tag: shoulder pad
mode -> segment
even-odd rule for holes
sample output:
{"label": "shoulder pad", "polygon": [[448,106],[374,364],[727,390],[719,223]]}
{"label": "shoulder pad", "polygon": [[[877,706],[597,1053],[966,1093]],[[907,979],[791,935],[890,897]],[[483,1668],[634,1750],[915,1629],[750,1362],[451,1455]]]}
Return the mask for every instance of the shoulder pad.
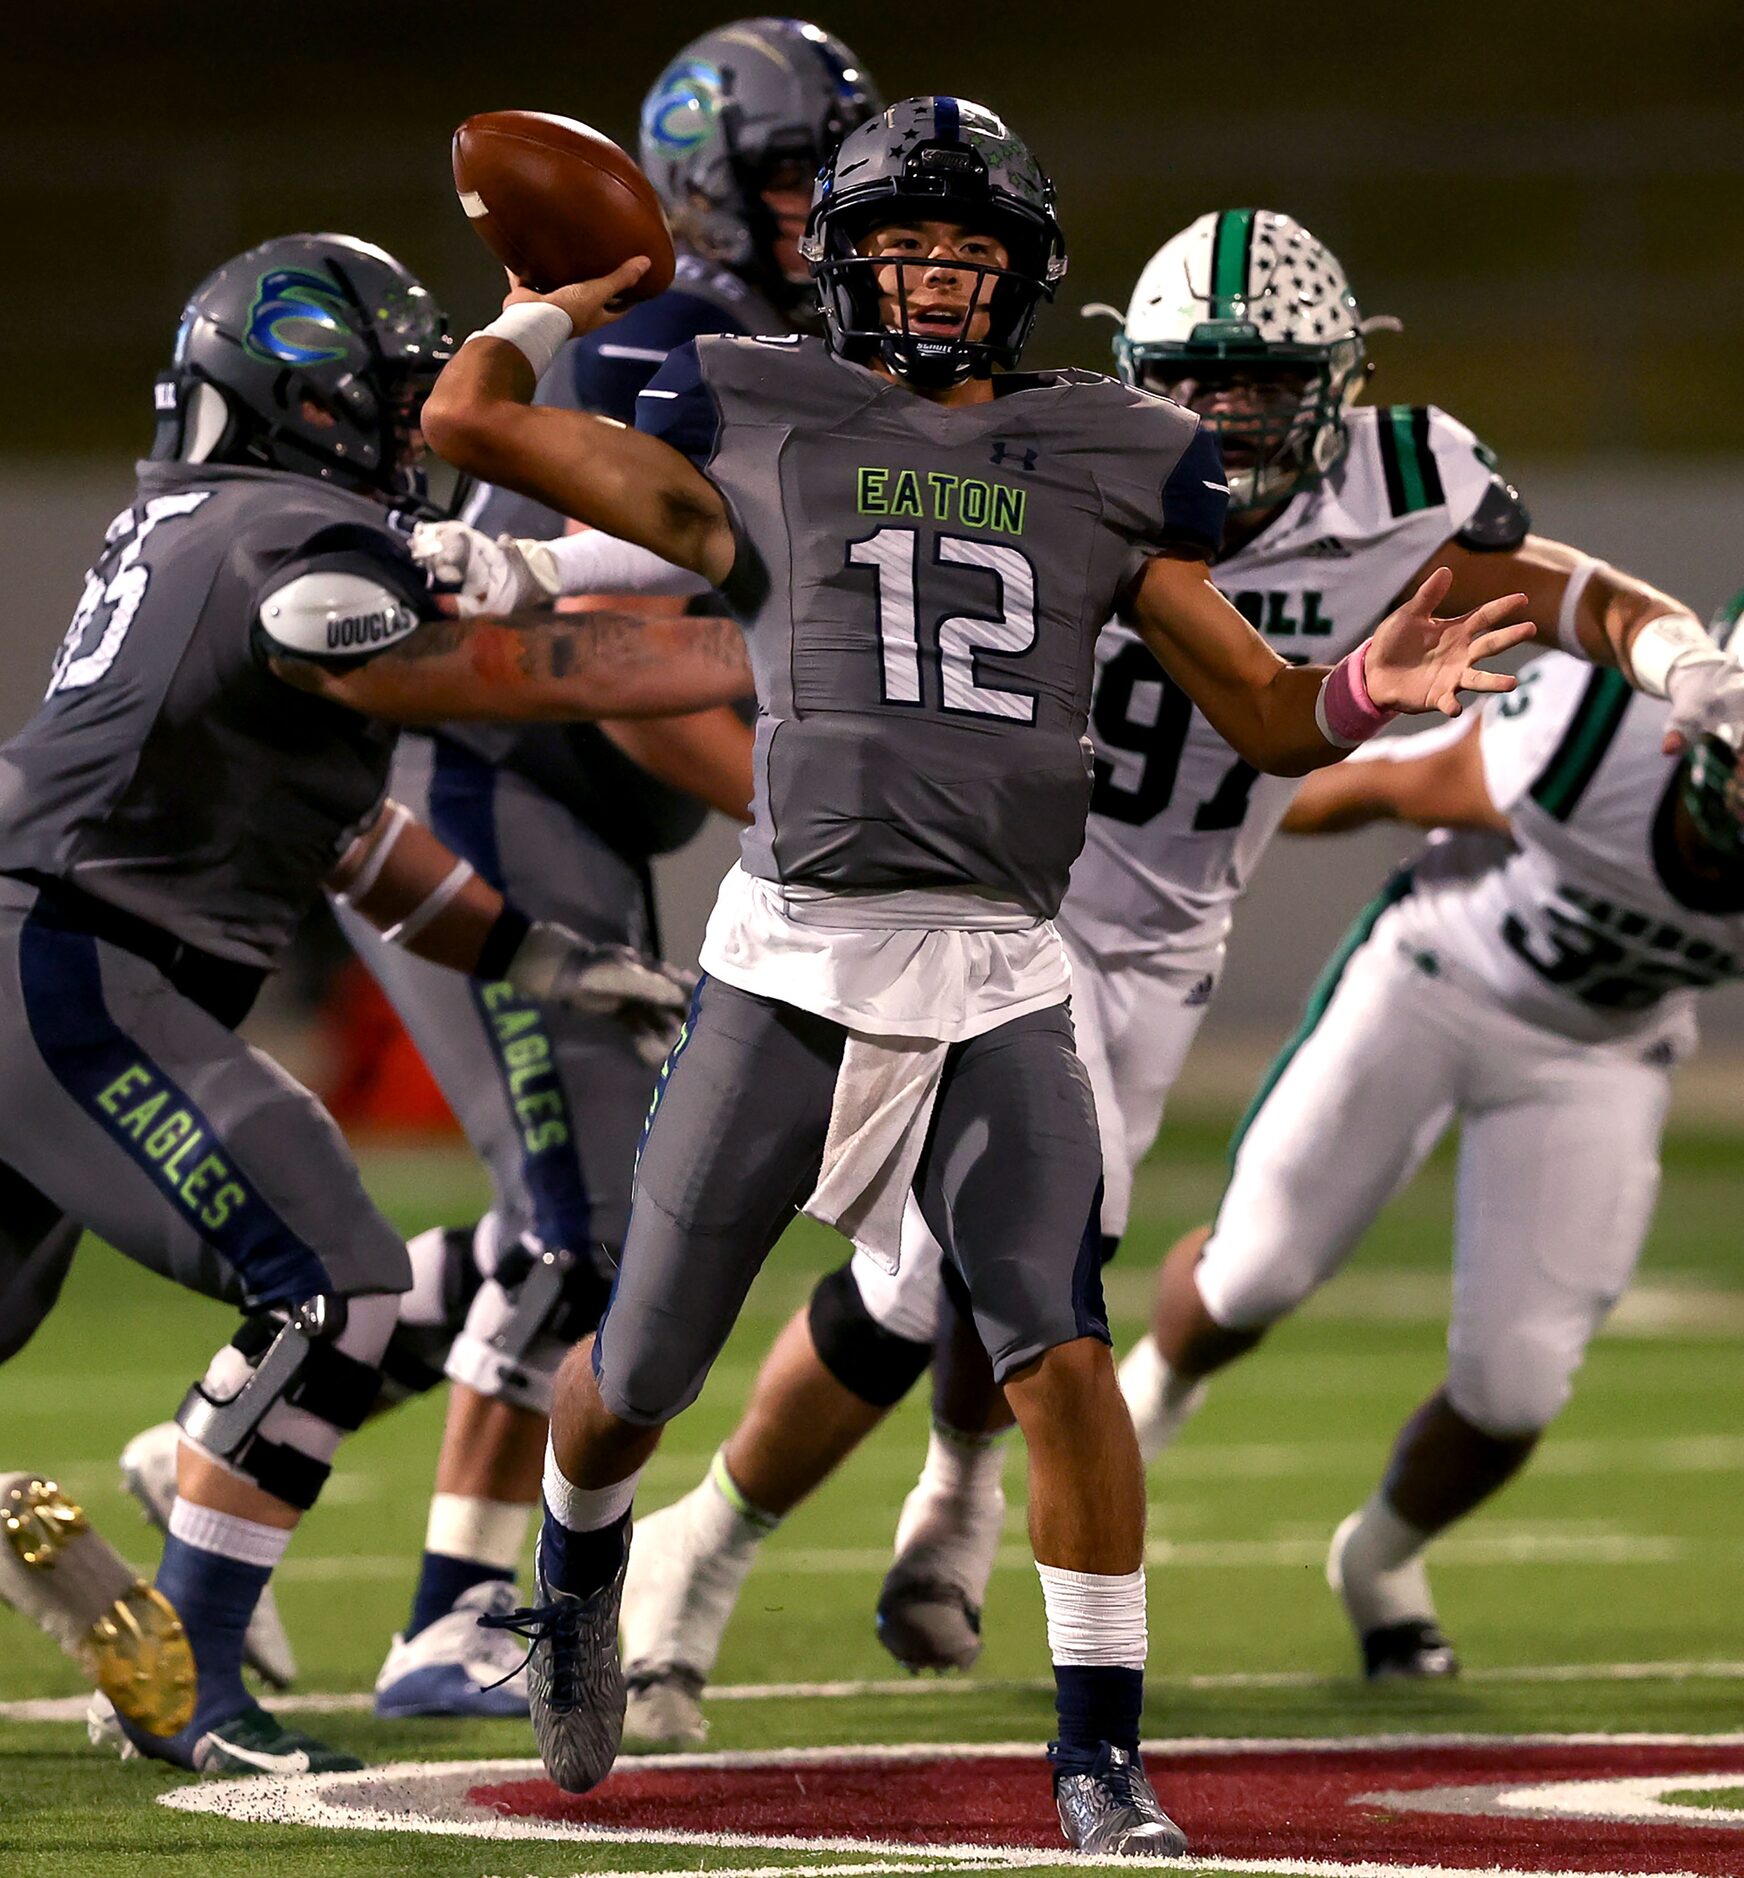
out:
{"label": "shoulder pad", "polygon": [[1530,531],[1531,519],[1517,489],[1498,472],[1492,471],[1489,482],[1475,510],[1454,538],[1459,546],[1478,552],[1504,552],[1518,548]]}
{"label": "shoulder pad", "polygon": [[257,624],[268,650],[319,663],[348,664],[372,657],[409,637],[423,623],[420,613],[402,596],[371,575],[338,569],[317,569],[299,573],[264,595],[259,603]]}

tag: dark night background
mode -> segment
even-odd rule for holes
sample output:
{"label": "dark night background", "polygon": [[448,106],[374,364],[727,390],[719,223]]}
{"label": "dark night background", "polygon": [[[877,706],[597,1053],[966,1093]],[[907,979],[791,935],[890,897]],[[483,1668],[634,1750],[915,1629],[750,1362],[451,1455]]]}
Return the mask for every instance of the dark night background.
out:
{"label": "dark night background", "polygon": [[[1009,117],[1056,176],[1072,269],[1031,359],[1102,364],[1108,328],[1076,317],[1085,300],[1124,300],[1138,268],[1159,241],[1205,207],[1256,203],[1296,212],[1344,258],[1365,310],[1399,313],[1406,336],[1380,342],[1380,396],[1445,403],[1509,458],[1640,451],[1698,456],[1738,450],[1744,403],[1744,10],[1733,0],[1668,4],[1348,6],[884,5],[838,0],[819,16],[854,45],[890,97],[939,88],[979,98]],[[715,4],[410,6],[310,4],[118,6],[101,2],[9,23],[8,114],[0,124],[0,343],[6,360],[5,455],[128,450],[146,436],[148,389],[187,287],[227,252],[296,226],[338,228],[383,242],[426,277],[464,329],[489,313],[493,276],[454,203],[446,163],[452,125],[474,110],[521,105],[579,115],[633,146],[638,98],[671,52],[726,11]]]}

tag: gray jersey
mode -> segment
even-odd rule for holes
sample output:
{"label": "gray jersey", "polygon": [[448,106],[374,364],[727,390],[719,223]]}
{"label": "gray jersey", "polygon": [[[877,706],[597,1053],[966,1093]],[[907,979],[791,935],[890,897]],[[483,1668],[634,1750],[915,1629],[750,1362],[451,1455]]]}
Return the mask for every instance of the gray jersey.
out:
{"label": "gray jersey", "polygon": [[270,673],[261,610],[289,592],[302,630],[297,655],[350,664],[402,639],[432,610],[424,582],[377,503],[304,477],[263,470],[144,463],[135,500],[111,525],[35,716],[0,752],[0,873],[68,883],[208,953],[253,966],[270,966],[311,903],[350,835],[383,797],[394,729],[292,688]]}
{"label": "gray jersey", "polygon": [[742,843],[745,870],[767,879],[841,889],[958,886],[985,888],[1051,917],[1083,840],[1091,782],[1085,734],[1096,631],[1132,590],[1147,557],[1174,546],[1209,557],[1220,531],[1226,493],[1215,443],[1180,406],[1094,374],[1075,371],[1006,377],[989,403],[944,408],[812,341],[715,338],[676,351],[639,400],[638,424],[687,450],[725,494],[742,541],[727,595],[746,627],[758,695],[755,818]]}

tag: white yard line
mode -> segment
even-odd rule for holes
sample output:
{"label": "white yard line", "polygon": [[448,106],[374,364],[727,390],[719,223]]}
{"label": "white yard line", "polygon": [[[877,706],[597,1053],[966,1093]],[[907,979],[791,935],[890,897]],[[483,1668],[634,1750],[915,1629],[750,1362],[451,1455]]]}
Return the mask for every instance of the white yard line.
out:
{"label": "white yard line", "polygon": [[[944,1699],[1052,1692],[1051,1679],[905,1678],[711,1685],[705,1695],[709,1703],[873,1699]],[[1466,1667],[1461,1671],[1461,1683],[1507,1685],[1712,1681],[1744,1681],[1744,1661],[1667,1661],[1663,1662]],[[1153,1691],[1215,1693],[1220,1691],[1333,1689],[1348,1686],[1352,1677],[1308,1671],[1149,1674],[1146,1685]],[[80,1723],[89,1701],[88,1695],[0,1700],[0,1723]],[[267,1698],[273,1710],[289,1714],[352,1713],[370,1711],[374,1699],[368,1691],[296,1692]],[[1684,1736],[1625,1736],[1603,1733],[1586,1736],[1557,1736],[1557,1741],[1682,1741]],[[1415,1734],[1366,1739],[1418,1742],[1498,1741],[1506,1737],[1487,1735],[1441,1737]],[[1350,1745],[1349,1738],[1312,1737],[1313,1745]],[[1159,1738],[1157,1747],[1186,1751],[1186,1743]],[[1733,1737],[1703,1735],[1702,1740],[1725,1746]],[[1231,1744],[1223,1738],[1207,1737],[1223,1746]]]}

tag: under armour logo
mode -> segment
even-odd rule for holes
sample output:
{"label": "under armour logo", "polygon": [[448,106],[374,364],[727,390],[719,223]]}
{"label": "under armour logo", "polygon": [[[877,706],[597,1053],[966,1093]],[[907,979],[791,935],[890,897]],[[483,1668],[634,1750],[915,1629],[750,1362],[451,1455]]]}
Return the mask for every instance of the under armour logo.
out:
{"label": "under armour logo", "polygon": [[1036,467],[1038,452],[1035,447],[1014,448],[1005,438],[992,439],[990,461],[998,467],[1009,463],[1025,471],[1031,471]]}

